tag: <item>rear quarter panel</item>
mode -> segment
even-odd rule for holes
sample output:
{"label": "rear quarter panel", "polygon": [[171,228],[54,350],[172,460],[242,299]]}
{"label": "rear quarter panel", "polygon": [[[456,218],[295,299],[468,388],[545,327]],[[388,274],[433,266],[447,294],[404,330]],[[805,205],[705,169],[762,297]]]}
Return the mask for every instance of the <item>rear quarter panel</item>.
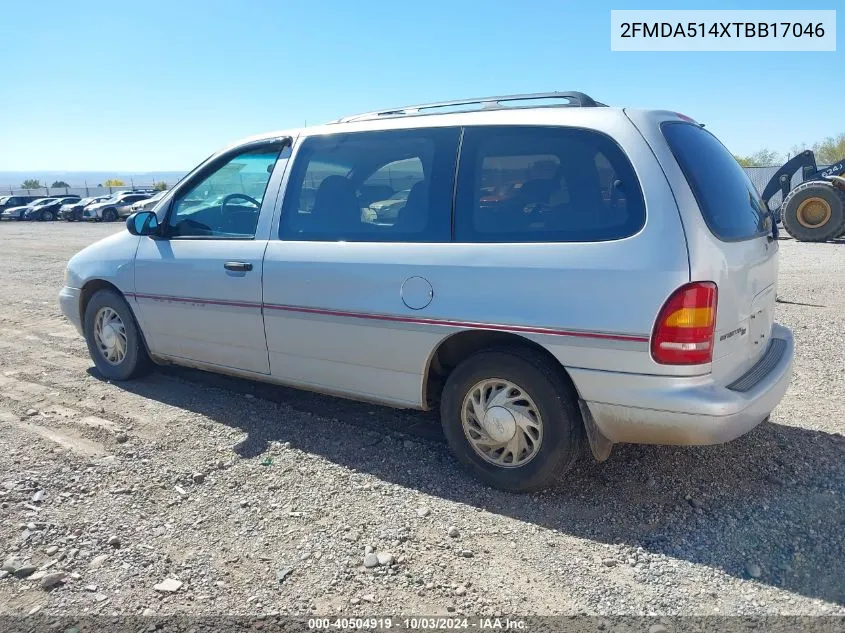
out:
{"label": "rear quarter panel", "polygon": [[[674,157],[660,129],[660,122],[680,120],[676,112],[626,110],[626,114],[636,125],[653,150],[669,181],[682,219],[689,251],[691,281],[714,281],[718,287],[717,317],[713,361],[710,368],[713,377],[719,384],[727,384],[742,374],[756,359],[749,355],[750,337],[752,330],[751,316],[758,296],[776,293],[777,261],[778,241],[769,241],[764,237],[734,242],[722,241],[711,232],[703,218],[696,199],[680,167]],[[766,315],[769,327],[771,315]],[[765,346],[760,346],[760,354]]]}

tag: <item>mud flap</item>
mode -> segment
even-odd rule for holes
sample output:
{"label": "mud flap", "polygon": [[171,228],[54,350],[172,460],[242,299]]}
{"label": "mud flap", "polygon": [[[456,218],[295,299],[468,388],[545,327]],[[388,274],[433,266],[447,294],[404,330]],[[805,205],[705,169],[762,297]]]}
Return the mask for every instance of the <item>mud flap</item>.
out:
{"label": "mud flap", "polygon": [[608,459],[612,450],[613,442],[604,436],[596,424],[586,403],[580,398],[578,402],[582,415],[587,436],[592,453],[596,461],[602,462]]}

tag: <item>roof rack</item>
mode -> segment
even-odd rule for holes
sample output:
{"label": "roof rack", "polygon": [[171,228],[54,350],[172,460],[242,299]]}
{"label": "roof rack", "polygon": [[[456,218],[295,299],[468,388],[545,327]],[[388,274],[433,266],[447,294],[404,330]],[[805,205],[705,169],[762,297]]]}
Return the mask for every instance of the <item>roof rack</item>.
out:
{"label": "roof rack", "polygon": [[[429,114],[438,114],[437,109],[456,108],[463,106],[482,106],[478,108],[468,108],[451,111],[460,112],[480,110],[497,110],[518,107],[528,108],[545,107],[606,107],[604,103],[597,102],[584,93],[575,91],[566,92],[553,92],[518,94],[478,98],[464,99],[406,106],[348,116],[337,120],[331,123],[341,123],[390,117],[396,117]],[[565,100],[567,103],[532,105],[530,101],[551,100]],[[516,106],[506,105],[513,102],[527,102],[526,105]]]}

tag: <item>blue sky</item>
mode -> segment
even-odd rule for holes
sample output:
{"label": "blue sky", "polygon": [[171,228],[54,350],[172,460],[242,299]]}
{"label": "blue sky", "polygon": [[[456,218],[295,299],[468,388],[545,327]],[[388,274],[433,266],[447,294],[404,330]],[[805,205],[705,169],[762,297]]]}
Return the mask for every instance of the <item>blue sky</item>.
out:
{"label": "blue sky", "polygon": [[678,110],[704,122],[736,153],[749,153],[764,146],[784,152],[794,145],[845,132],[844,38],[839,34],[836,53],[627,53],[610,51],[610,8],[771,9],[842,9],[838,1],[810,7],[803,2],[623,2],[544,0],[495,1],[268,0],[138,1],[47,0],[37,3],[5,2],[0,10],[4,36],[0,58],[0,170],[187,170],[221,146],[242,136],[287,127],[319,123],[345,114],[411,103],[494,94],[577,89],[609,104]]}

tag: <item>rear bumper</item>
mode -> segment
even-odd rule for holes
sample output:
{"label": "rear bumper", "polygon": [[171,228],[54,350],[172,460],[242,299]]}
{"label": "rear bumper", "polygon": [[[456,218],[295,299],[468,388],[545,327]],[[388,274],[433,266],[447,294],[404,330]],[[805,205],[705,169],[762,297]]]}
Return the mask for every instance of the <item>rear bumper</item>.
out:
{"label": "rear bumper", "polygon": [[80,335],[84,335],[81,320],[79,300],[81,291],[80,289],[64,286],[59,293],[59,302],[61,310],[64,315],[75,327]]}
{"label": "rear bumper", "polygon": [[569,369],[570,375],[601,433],[612,442],[687,445],[721,444],[741,436],[766,419],[785,394],[791,378],[795,342],[789,329],[774,324],[769,351],[747,374],[748,378],[735,381],[730,388],[715,383],[710,375],[686,378],[629,374],[578,369]]}

